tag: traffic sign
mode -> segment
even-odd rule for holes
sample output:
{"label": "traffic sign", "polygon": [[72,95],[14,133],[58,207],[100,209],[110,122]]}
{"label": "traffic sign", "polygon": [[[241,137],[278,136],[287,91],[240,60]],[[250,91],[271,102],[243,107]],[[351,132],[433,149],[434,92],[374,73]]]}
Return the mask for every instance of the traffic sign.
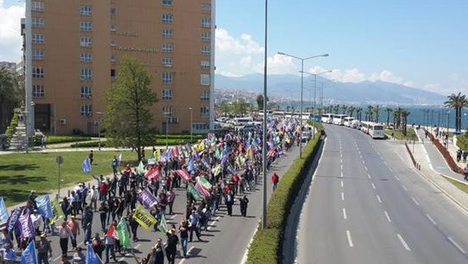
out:
{"label": "traffic sign", "polygon": [[63,164],[63,157],[61,156],[57,156],[56,161],[56,163],[60,165],[61,164]]}

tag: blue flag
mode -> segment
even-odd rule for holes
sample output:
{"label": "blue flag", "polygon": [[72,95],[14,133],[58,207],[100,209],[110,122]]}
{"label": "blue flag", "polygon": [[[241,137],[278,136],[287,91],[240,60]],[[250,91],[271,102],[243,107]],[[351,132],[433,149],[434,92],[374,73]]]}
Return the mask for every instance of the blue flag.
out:
{"label": "blue flag", "polygon": [[35,199],[37,204],[39,213],[44,217],[49,219],[53,218],[52,207],[49,195],[44,195],[46,196],[40,197]]}
{"label": "blue flag", "polygon": [[89,244],[87,245],[86,262],[84,263],[89,264],[99,264],[101,263],[98,259],[97,255],[96,255],[94,250],[91,244]]}
{"label": "blue flag", "polygon": [[89,158],[87,158],[83,161],[82,165],[83,171],[86,175],[87,174],[91,173],[92,169],[92,166]]}
{"label": "blue flag", "polygon": [[4,202],[3,197],[0,197],[0,226],[6,225],[6,223],[8,222],[9,214],[8,216],[8,211],[6,207]]}
{"label": "blue flag", "polygon": [[34,240],[32,240],[23,252],[21,256],[20,264],[37,264],[38,262],[36,249]]}

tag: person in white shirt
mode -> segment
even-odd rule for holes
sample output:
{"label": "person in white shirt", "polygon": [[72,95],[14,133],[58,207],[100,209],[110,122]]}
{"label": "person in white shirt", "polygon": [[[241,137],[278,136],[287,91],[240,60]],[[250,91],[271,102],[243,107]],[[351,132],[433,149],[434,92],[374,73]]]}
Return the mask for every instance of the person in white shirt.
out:
{"label": "person in white shirt", "polygon": [[98,194],[99,194],[97,189],[96,188],[94,184],[90,192],[90,198],[91,200],[90,205],[91,207],[94,211],[95,213],[97,210],[97,204]]}

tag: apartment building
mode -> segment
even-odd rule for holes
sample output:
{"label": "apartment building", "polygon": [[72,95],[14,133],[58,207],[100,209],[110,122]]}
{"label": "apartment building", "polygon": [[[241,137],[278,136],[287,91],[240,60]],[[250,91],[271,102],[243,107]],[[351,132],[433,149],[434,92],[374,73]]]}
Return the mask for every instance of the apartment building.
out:
{"label": "apartment building", "polygon": [[30,49],[25,48],[27,58],[31,59],[31,84],[29,88],[33,103],[35,128],[51,134],[97,133],[98,124],[105,115],[105,91],[111,87],[119,77],[119,64],[124,56],[134,56],[146,66],[152,77],[151,87],[156,92],[158,101],[152,109],[154,116],[154,127],[161,133],[165,133],[167,128],[170,133],[198,133],[208,131],[213,119],[213,102],[212,98],[214,83],[214,42],[215,0],[135,0],[131,1],[117,0],[33,0],[29,0],[31,32],[24,45],[31,45]]}

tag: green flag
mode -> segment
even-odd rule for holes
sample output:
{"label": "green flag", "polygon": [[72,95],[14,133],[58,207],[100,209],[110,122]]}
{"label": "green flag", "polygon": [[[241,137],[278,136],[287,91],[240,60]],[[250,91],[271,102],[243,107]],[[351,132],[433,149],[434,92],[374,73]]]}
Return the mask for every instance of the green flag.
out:
{"label": "green flag", "polygon": [[197,201],[201,201],[203,199],[199,192],[196,189],[192,183],[189,183],[187,188],[187,192],[191,195],[193,199]]}
{"label": "green flag", "polygon": [[158,228],[162,234],[166,235],[166,234],[168,230],[167,224],[164,214],[162,214],[161,217],[160,222],[158,226]]}
{"label": "green flag", "polygon": [[122,217],[118,225],[117,226],[117,231],[118,237],[120,241],[121,246],[126,249],[130,249],[131,247],[130,235],[129,232],[127,224],[125,218]]}
{"label": "green flag", "polygon": [[55,200],[52,201],[52,206],[53,218],[51,219],[51,223],[57,223],[59,220],[64,219],[64,214],[62,209],[58,202]]}
{"label": "green flag", "polygon": [[[200,184],[204,187],[209,190],[212,188],[212,185],[205,177],[201,176],[200,175],[199,180]],[[220,174],[218,173],[214,175]],[[221,166],[220,164],[219,166]]]}
{"label": "green flag", "polygon": [[145,167],[142,160],[141,162],[140,160],[140,162],[137,168],[137,174],[142,175],[145,173]]}

